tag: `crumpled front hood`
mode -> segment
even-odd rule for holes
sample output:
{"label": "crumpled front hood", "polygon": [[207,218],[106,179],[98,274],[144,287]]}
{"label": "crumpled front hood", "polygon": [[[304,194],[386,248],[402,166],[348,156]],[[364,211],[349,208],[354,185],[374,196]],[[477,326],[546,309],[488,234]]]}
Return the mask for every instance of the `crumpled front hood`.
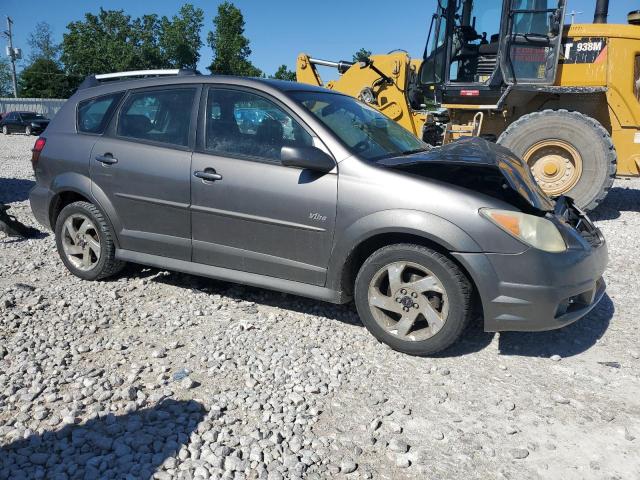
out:
{"label": "crumpled front hood", "polygon": [[[533,177],[528,166],[508,149],[482,139],[470,137],[427,151],[400,157],[385,158],[374,161],[377,165],[405,171],[425,177],[431,178],[461,186],[508,201],[503,194],[505,180],[512,191],[534,208],[543,211],[554,211],[554,201],[543,192]],[[503,182],[495,182],[497,174]]]}

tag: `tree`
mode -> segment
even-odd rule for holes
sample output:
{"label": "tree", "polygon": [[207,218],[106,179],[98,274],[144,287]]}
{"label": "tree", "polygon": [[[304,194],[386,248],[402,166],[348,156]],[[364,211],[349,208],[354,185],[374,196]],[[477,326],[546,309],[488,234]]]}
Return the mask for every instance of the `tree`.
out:
{"label": "tree", "polygon": [[186,4],[181,7],[178,16],[173,16],[170,21],[166,16],[161,19],[160,26],[159,45],[163,51],[166,62],[175,68],[190,68],[195,69],[200,57],[199,51],[202,45],[202,41],[200,37],[200,32],[203,26],[204,13],[202,9],[198,8],[194,8],[192,4]]}
{"label": "tree", "polygon": [[275,73],[272,78],[281,80],[292,81],[296,81],[296,72],[289,70],[287,66],[283,64],[278,69]]}
{"label": "tree", "polygon": [[71,93],[70,83],[65,73],[56,62],[50,59],[42,58],[38,58],[30,65],[21,71],[19,82],[20,95],[29,98],[67,98]]}
{"label": "tree", "polygon": [[353,56],[353,62],[361,62],[365,61],[371,56],[372,52],[364,48],[360,48]]}
{"label": "tree", "polygon": [[84,20],[68,23],[67,32],[63,35],[61,59],[68,74],[77,82],[89,74],[131,70],[173,68],[195,68],[199,58],[199,50],[202,44],[200,37],[204,14],[202,10],[185,3],[178,14],[170,19],[152,14],[133,19],[121,10],[105,10],[101,8],[97,15],[86,13]]}
{"label": "tree", "polygon": [[0,58],[0,97],[8,97],[13,96],[13,88],[12,83],[11,68],[8,61],[4,58]]}
{"label": "tree", "polygon": [[38,59],[44,59],[53,61],[57,61],[60,53],[60,45],[54,41],[54,35],[50,25],[46,22],[39,22],[36,26],[34,31],[30,34],[27,42],[31,50],[30,55],[30,62],[32,63]]}
{"label": "tree", "polygon": [[251,51],[248,40],[244,35],[245,22],[241,11],[230,2],[226,1],[218,6],[218,13],[213,21],[215,29],[208,34],[207,41],[214,53],[213,61],[208,68],[211,73],[257,77],[262,76],[262,72],[250,62],[249,58]]}
{"label": "tree", "polygon": [[[107,73],[117,71],[131,70],[150,67],[146,62],[142,62],[139,45],[139,35],[141,26],[132,24],[130,17],[121,10],[105,10],[101,8],[97,16],[86,12],[84,21],[71,22],[67,26],[67,31],[63,36],[61,59],[68,73],[77,79],[93,73]],[[155,28],[152,23],[148,28]]]}

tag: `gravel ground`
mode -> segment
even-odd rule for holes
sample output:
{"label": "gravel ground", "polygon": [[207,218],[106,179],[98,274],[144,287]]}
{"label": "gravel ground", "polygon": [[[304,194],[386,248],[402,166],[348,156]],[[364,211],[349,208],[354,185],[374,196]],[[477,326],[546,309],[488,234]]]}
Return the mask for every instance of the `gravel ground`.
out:
{"label": "gravel ground", "polygon": [[[375,341],[360,324],[352,306],[334,306],[287,295],[132,265],[114,280],[90,284],[71,276],[59,261],[50,232],[35,240],[19,241],[0,236],[0,478],[172,478],[277,479],[288,478],[489,479],[640,479],[640,405],[638,311],[640,276],[640,180],[617,180],[606,202],[593,216],[609,241],[611,260],[607,273],[608,295],[587,318],[556,332],[488,334],[473,324],[461,342],[438,358],[419,359],[396,353]],[[26,199],[33,182],[29,157],[34,138],[0,135],[0,197],[24,223],[35,225]]]}

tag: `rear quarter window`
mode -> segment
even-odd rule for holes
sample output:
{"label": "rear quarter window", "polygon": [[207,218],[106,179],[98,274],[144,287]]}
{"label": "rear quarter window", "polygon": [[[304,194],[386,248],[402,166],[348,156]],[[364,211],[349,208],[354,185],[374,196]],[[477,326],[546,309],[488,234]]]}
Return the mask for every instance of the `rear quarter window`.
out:
{"label": "rear quarter window", "polygon": [[102,134],[106,127],[124,92],[119,92],[89,99],[79,102],[77,110],[77,128],[79,132],[97,134]]}

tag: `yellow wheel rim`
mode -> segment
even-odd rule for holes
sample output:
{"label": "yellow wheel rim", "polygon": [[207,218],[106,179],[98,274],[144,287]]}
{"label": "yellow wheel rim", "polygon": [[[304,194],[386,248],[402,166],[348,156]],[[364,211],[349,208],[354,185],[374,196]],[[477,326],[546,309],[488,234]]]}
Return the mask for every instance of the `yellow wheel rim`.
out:
{"label": "yellow wheel rim", "polygon": [[539,142],[530,147],[525,153],[523,157],[531,169],[534,177],[543,190],[549,195],[554,196],[564,194],[573,188],[580,179],[583,167],[582,157],[572,145],[562,140],[554,139]]}

